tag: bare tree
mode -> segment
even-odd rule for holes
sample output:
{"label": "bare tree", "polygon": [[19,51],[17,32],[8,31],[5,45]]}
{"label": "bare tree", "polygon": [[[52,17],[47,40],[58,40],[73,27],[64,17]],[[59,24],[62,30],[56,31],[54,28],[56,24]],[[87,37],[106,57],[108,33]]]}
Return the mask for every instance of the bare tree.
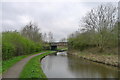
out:
{"label": "bare tree", "polygon": [[42,36],[43,41],[46,42],[47,42],[47,33],[44,33]]}
{"label": "bare tree", "polygon": [[65,38],[63,38],[59,41],[62,42],[67,42],[67,39]]}
{"label": "bare tree", "polygon": [[53,34],[54,33],[50,32],[48,34],[49,43],[55,42],[54,41]]}
{"label": "bare tree", "polygon": [[40,30],[36,24],[32,24],[32,22],[29,23],[29,24],[24,27],[21,31],[21,34],[26,37],[36,42],[38,42],[42,41],[42,33],[40,33]]}
{"label": "bare tree", "polygon": [[[104,47],[106,42],[108,41],[108,38],[111,37],[107,35],[108,32],[112,32],[114,28],[114,26],[117,20],[117,14],[116,16],[117,12],[116,14],[117,11],[116,6],[115,8],[112,4],[108,4],[106,5],[101,5],[97,8],[96,9],[92,9],[87,15],[87,17],[86,15],[83,19],[84,24],[83,22],[83,29],[94,34],[95,33],[97,32],[99,36],[100,37],[96,37],[98,38],[97,44],[98,42],[98,45],[101,49],[102,51]],[[96,40],[95,37],[94,39]]]}

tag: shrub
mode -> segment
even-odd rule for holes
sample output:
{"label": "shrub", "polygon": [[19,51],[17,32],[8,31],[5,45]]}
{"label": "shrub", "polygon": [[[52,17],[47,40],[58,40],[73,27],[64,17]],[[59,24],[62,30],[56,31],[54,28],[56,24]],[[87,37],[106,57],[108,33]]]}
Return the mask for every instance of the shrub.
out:
{"label": "shrub", "polygon": [[15,56],[25,55],[26,54],[30,54],[34,52],[38,52],[38,51],[42,50],[42,44],[39,44],[21,35],[19,34],[21,33],[15,32],[3,32],[2,35],[2,51],[3,55],[2,53],[3,59],[4,60],[6,60],[11,58]]}

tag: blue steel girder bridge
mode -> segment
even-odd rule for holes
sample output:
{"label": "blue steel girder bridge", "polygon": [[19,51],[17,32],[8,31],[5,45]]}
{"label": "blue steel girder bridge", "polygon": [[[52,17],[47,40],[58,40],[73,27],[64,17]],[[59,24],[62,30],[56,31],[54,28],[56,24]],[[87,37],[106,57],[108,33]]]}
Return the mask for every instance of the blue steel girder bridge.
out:
{"label": "blue steel girder bridge", "polygon": [[66,48],[68,44],[66,43],[68,42],[54,42],[50,43],[50,46],[51,50],[57,50],[59,48]]}

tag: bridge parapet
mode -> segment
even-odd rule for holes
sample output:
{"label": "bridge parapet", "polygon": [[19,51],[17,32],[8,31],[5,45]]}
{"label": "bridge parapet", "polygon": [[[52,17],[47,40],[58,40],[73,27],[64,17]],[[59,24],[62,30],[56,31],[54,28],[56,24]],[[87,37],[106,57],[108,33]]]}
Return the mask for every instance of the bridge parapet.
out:
{"label": "bridge parapet", "polygon": [[53,42],[49,44],[51,45],[62,46],[67,46],[69,44],[66,42]]}

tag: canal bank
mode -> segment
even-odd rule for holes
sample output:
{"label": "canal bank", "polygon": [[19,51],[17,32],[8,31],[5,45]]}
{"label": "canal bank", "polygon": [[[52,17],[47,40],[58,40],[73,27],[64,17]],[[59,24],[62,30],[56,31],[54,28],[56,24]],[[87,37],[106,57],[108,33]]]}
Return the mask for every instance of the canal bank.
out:
{"label": "canal bank", "polygon": [[118,64],[119,64],[118,57],[118,55],[112,54],[104,54],[100,53],[102,54],[95,54],[86,52],[88,53],[84,52],[82,52],[74,50],[72,50],[67,52],[69,53],[67,54],[77,56],[84,59],[94,62],[103,64],[116,67],[120,67]]}

